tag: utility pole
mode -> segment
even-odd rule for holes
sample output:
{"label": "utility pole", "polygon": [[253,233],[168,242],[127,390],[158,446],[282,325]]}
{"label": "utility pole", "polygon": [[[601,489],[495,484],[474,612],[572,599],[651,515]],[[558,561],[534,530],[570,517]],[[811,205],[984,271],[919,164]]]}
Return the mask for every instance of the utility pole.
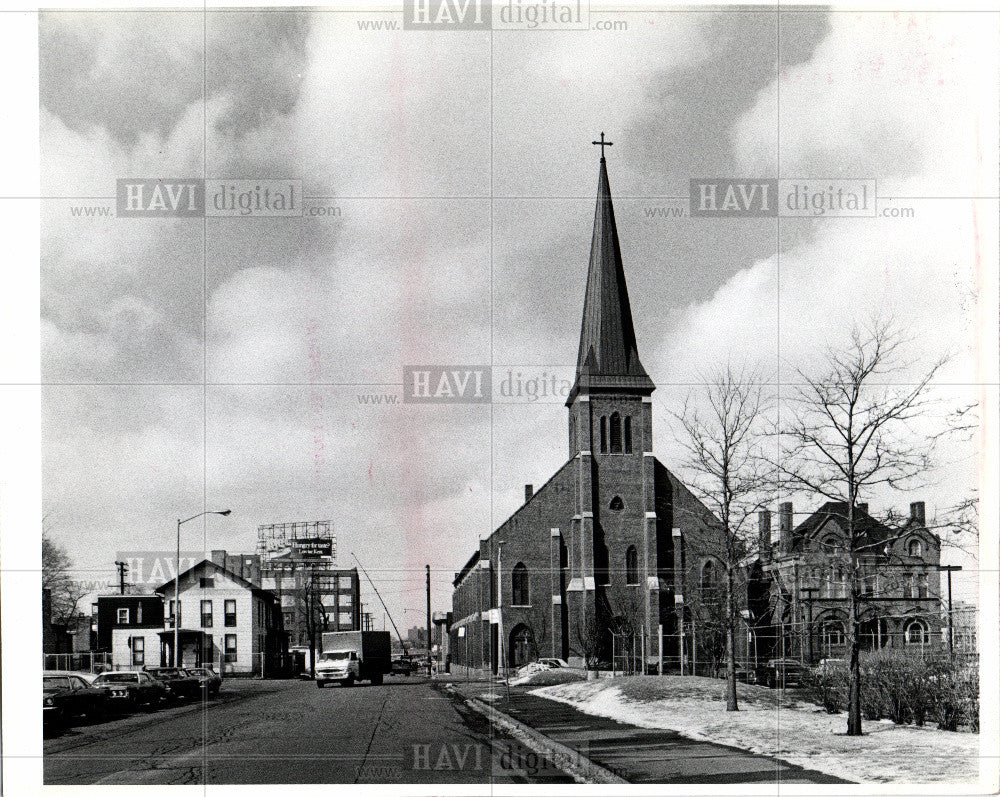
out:
{"label": "utility pole", "polygon": [[947,571],[948,607],[948,637],[949,655],[954,655],[954,634],[953,611],[952,588],[952,572],[962,570],[962,566],[948,565],[940,565],[939,570]]}
{"label": "utility pole", "polygon": [[431,592],[430,567],[428,563],[426,566],[426,614],[427,644],[428,648],[427,652],[428,672],[429,676],[431,673],[432,660],[431,647],[432,638],[431,635],[432,622],[431,607]]}
{"label": "utility pole", "polygon": [[[120,594],[125,595],[125,575],[128,570],[126,562],[116,561],[115,564],[119,574]],[[950,582],[950,573],[949,575],[949,584]]]}

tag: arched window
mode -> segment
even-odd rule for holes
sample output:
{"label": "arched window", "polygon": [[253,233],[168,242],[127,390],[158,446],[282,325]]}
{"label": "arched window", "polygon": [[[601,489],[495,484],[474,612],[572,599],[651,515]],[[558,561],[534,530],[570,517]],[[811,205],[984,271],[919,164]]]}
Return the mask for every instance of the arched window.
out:
{"label": "arched window", "polygon": [[702,567],[700,583],[703,603],[710,604],[714,602],[717,598],[718,576],[717,569],[713,561],[710,559],[705,561]]}
{"label": "arched window", "polygon": [[512,604],[516,606],[526,606],[530,605],[529,594],[529,580],[527,568],[523,563],[519,562],[514,568],[512,572]]}
{"label": "arched window", "polygon": [[622,419],[618,412],[614,412],[610,418],[610,453],[622,453]]}
{"label": "arched window", "polygon": [[607,453],[607,417],[603,415],[600,419],[600,453]]}
{"label": "arched window", "polygon": [[841,552],[840,541],[838,537],[834,535],[825,537],[821,544],[824,552],[828,554],[839,555]]}
{"label": "arched window", "polygon": [[846,636],[844,624],[839,621],[829,621],[823,624],[823,646],[824,652],[829,653],[833,649],[844,645]]}
{"label": "arched window", "polygon": [[624,422],[624,453],[632,453],[632,436],[631,417],[626,415]]}
{"label": "arched window", "polygon": [[609,504],[609,509],[613,511],[621,511],[624,509],[624,505],[623,501],[620,496],[615,495],[612,499]]}
{"label": "arched window", "polygon": [[639,584],[638,554],[635,546],[629,546],[626,552],[626,584],[631,585],[635,585]]}
{"label": "arched window", "polygon": [[930,633],[926,624],[921,619],[912,619],[906,624],[904,632],[905,643],[908,645],[926,645],[930,643]]}
{"label": "arched window", "polygon": [[908,544],[908,555],[914,557],[920,557],[922,554],[922,546],[920,540],[916,539],[911,539]]}

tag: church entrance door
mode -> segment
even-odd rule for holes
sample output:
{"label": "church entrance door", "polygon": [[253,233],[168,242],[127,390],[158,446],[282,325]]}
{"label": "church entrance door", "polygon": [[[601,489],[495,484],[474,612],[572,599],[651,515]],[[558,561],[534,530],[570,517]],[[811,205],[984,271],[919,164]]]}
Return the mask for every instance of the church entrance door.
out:
{"label": "church entrance door", "polygon": [[525,625],[522,624],[515,627],[511,633],[510,640],[510,666],[514,668],[520,667],[534,660],[534,651],[533,636],[531,630]]}

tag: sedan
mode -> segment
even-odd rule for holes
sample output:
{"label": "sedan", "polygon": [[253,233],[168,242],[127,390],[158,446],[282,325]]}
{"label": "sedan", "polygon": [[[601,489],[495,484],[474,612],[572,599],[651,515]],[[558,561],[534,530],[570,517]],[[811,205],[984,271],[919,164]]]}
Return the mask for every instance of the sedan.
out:
{"label": "sedan", "polygon": [[[737,663],[735,669],[735,676],[737,681],[747,682],[749,678],[749,673],[745,667]],[[728,669],[726,663],[720,663],[716,668],[715,673],[715,677],[719,679],[727,679],[728,675]]]}
{"label": "sedan", "polygon": [[96,719],[104,716],[107,705],[107,696],[102,689],[92,687],[82,678],[76,674],[47,673],[43,675],[43,721],[61,726],[74,717],[85,716],[89,719]]}
{"label": "sedan", "polygon": [[773,659],[764,664],[759,665],[749,671],[748,676],[748,682],[764,685],[770,688],[785,688],[791,686],[802,686],[808,674],[808,668],[799,661],[790,659]]}
{"label": "sedan", "polygon": [[197,667],[195,668],[185,668],[185,672],[191,676],[198,679],[202,693],[210,697],[217,696],[221,688],[222,683],[222,679],[212,668],[206,667]]}
{"label": "sedan", "polygon": [[391,674],[408,676],[414,673],[417,669],[417,665],[410,656],[405,655],[394,658],[391,663]]}
{"label": "sedan", "polygon": [[157,680],[163,683],[166,688],[168,697],[175,700],[185,699],[183,698],[200,699],[202,692],[201,678],[188,674],[184,669],[173,667],[149,667],[143,670]]}
{"label": "sedan", "polygon": [[145,672],[117,671],[103,673],[95,679],[93,686],[105,690],[109,708],[125,711],[130,711],[141,706],[156,707],[167,698],[167,691],[165,685]]}

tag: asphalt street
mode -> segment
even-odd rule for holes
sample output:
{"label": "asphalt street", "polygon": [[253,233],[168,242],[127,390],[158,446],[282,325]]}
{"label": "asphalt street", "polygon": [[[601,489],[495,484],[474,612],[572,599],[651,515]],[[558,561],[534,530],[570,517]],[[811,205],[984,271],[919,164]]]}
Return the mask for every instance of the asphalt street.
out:
{"label": "asphalt street", "polygon": [[395,677],[378,686],[330,687],[318,690],[312,681],[226,681],[219,699],[72,727],[44,741],[44,778],[46,784],[242,784],[265,783],[490,783],[573,782],[568,776],[548,765],[514,740],[495,734],[485,719],[423,678]]}

